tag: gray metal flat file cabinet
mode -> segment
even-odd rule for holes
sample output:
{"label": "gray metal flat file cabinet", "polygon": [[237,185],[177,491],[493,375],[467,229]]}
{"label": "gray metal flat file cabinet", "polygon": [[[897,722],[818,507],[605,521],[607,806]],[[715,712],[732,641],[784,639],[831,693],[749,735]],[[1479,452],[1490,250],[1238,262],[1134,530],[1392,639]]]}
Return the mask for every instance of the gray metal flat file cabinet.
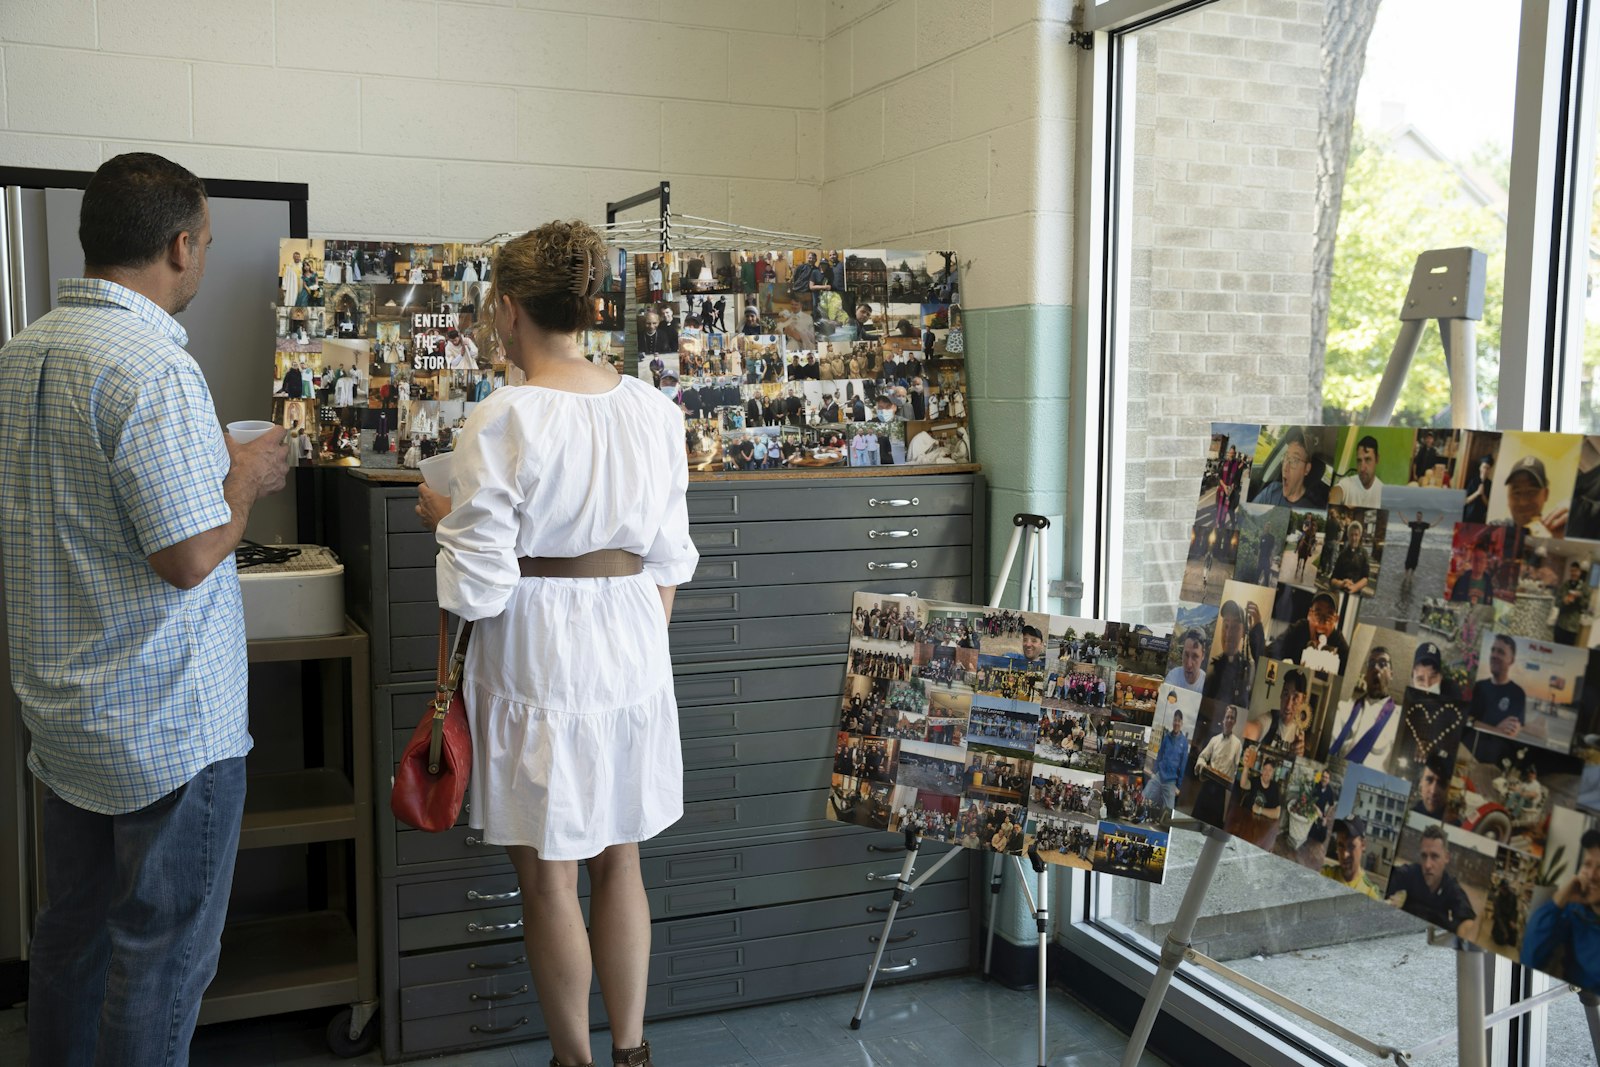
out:
{"label": "gray metal flat file cabinet", "polygon": [[[640,851],[654,926],[647,1009],[650,1019],[697,1013],[857,987],[864,980],[888,898],[888,880],[898,868],[896,837],[823,820],[854,592],[864,589],[968,602],[983,561],[984,487],[980,474],[965,472],[877,476],[694,480],[688,493],[692,536],[703,556],[693,581],[678,592],[670,632],[685,773],[685,815]],[[384,1056],[390,1062],[540,1037],[546,1032],[524,953],[516,879],[503,850],[483,844],[464,823],[437,835],[398,826],[388,813],[389,772],[375,775],[381,1020]],[[330,540],[346,564],[348,610],[372,635],[375,767],[391,769],[431,698],[438,643],[433,538],[415,518],[413,485],[349,471],[323,483]],[[921,890],[883,963],[898,977],[920,977],[970,968],[978,938],[969,863],[963,856]],[[606,1021],[597,990],[590,1006],[597,1027]]]}

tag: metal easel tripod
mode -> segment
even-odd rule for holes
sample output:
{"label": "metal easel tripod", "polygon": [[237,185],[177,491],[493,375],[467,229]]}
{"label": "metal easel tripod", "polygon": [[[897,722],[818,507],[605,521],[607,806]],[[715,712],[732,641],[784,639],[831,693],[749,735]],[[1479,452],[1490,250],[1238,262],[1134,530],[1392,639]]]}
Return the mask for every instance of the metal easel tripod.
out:
{"label": "metal easel tripod", "polygon": [[[1401,328],[1364,425],[1387,426],[1428,319],[1438,322],[1451,384],[1451,421],[1453,429],[1480,429],[1475,370],[1475,321],[1481,318],[1484,304],[1486,258],[1471,247],[1422,252],[1418,257],[1400,315]],[[1162,946],[1159,963],[1122,1061],[1123,1067],[1137,1067],[1175,971],[1182,961],[1194,963],[1273,1002],[1278,1006],[1382,1058],[1403,1064],[1422,1051],[1451,1043],[1449,1033],[1404,1050],[1369,1040],[1194,949],[1190,939],[1229,835],[1209,825],[1202,830],[1206,840],[1172,926]],[[1526,1013],[1570,990],[1556,988],[1488,1016],[1486,981],[1491,956],[1475,946],[1457,939],[1457,1027],[1454,1035],[1460,1067],[1488,1067],[1488,1028]],[[1598,1057],[1600,1053],[1600,1001],[1591,997],[1584,1002]]]}
{"label": "metal easel tripod", "polygon": [[[1026,541],[1022,579],[1018,590],[1022,611],[1044,611],[1048,585],[1048,544],[1044,534],[1050,523],[1045,516],[1018,513],[1013,519],[1014,529],[987,607],[998,609],[1020,546]],[[898,874],[868,875],[869,879],[895,880],[895,889],[858,1004],[849,1026],[859,1030],[876,976],[904,971],[916,966],[915,957],[905,964],[888,968],[879,967],[885,950],[890,942],[890,932],[900,908],[910,906],[909,897],[961,851],[953,847],[915,880],[915,864],[921,841],[917,830],[904,830],[904,861]],[[1048,924],[1048,867],[1033,847],[1027,855],[1036,878],[1036,890],[1029,887],[1021,855],[1010,855],[1039,933],[1038,958],[1038,1064],[1042,1067],[1046,1064],[1046,992]],[[983,973],[988,975],[1004,855],[993,855],[988,931]]]}

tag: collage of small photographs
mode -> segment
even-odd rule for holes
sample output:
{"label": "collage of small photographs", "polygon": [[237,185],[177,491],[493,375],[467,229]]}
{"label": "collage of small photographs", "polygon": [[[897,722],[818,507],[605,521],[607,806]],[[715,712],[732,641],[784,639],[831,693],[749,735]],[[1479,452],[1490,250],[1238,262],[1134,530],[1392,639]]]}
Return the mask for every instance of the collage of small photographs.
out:
{"label": "collage of small photographs", "polygon": [[1155,699],[1182,714],[1185,757],[1162,767],[1180,811],[1494,952],[1562,978],[1600,974],[1600,587],[1600,437],[1516,432],[1217,424],[1213,427],[1172,636],[1171,669]]}
{"label": "collage of small photographs", "polygon": [[478,306],[487,299],[493,249],[488,246],[289,238],[280,240],[271,420],[289,431],[291,455],[299,465],[414,467],[423,459],[449,448],[472,405],[506,382],[507,365],[495,353],[482,352],[472,333]]}
{"label": "collage of small photographs", "polygon": [[1183,670],[1168,667],[1170,638],[1142,627],[904,597],[858,593],[854,603],[851,639],[827,811],[828,819],[899,832],[910,828],[930,840],[1003,853],[1037,852],[1043,861],[1159,883],[1164,874],[1176,783],[1172,771],[1188,764],[1184,703],[1171,683]]}
{"label": "collage of small photographs", "polygon": [[[684,409],[690,470],[751,472],[792,469],[971,463],[958,257],[952,252],[802,249],[773,251],[679,251],[633,255],[631,313],[637,374]],[[611,358],[619,341],[596,337],[596,357]]]}

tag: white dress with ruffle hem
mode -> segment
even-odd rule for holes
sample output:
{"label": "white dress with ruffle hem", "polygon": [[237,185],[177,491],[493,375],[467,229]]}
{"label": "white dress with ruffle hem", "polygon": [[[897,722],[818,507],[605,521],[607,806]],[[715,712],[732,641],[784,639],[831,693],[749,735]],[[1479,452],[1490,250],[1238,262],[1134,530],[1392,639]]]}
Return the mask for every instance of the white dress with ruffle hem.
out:
{"label": "white dress with ruffle hem", "polygon": [[[682,766],[666,624],[656,587],[685,584],[699,559],[689,536],[685,495],[687,479],[683,416],[677,406],[637,379],[625,378],[607,394],[579,394],[530,386],[497,389],[476,406],[459,438],[452,473],[453,511],[439,524],[437,582],[441,606],[475,622],[463,686],[473,738],[470,823],[489,844],[531,846],[546,860],[583,860],[614,844],[650,839],[682,816]],[[521,556],[571,557],[602,549],[623,549],[643,555],[646,570],[638,576],[600,579],[522,578],[516,559]]]}

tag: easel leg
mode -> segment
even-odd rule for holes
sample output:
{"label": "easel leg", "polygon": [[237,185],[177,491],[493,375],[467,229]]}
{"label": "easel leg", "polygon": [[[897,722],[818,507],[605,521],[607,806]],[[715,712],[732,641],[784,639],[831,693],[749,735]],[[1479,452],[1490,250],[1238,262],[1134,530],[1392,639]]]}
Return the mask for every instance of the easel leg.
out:
{"label": "easel leg", "polygon": [[850,1023],[851,1030],[860,1029],[867,1003],[885,951],[890,941],[890,933],[898,911],[911,887],[911,878],[921,840],[914,831],[906,830],[905,835],[905,856],[892,898],[857,1007]]}
{"label": "easel leg", "polygon": [[1596,1061],[1600,1063],[1600,994],[1586,990],[1579,993],[1595,1051]]}
{"label": "easel leg", "polygon": [[1460,944],[1456,956],[1458,1012],[1457,1019],[1458,1067],[1487,1067],[1485,972],[1489,957],[1482,950],[1471,944]]}
{"label": "easel leg", "polygon": [[1155,1020],[1159,1016],[1166,992],[1174,974],[1190,945],[1193,930],[1229,836],[1219,829],[1208,827],[1203,831],[1206,839],[1172,926],[1162,946],[1159,963],[1122,1061],[1122,1067],[1136,1067],[1146,1048]]}
{"label": "easel leg", "polygon": [[982,975],[986,979],[990,976],[998,903],[1003,884],[1004,861],[1005,857],[1003,853],[994,853],[991,858],[990,893],[986,931],[986,940]]}
{"label": "easel leg", "polygon": [[1029,855],[1037,877],[1037,904],[1035,915],[1038,934],[1038,1067],[1047,1067],[1047,974],[1049,874],[1045,864],[1034,848]]}

